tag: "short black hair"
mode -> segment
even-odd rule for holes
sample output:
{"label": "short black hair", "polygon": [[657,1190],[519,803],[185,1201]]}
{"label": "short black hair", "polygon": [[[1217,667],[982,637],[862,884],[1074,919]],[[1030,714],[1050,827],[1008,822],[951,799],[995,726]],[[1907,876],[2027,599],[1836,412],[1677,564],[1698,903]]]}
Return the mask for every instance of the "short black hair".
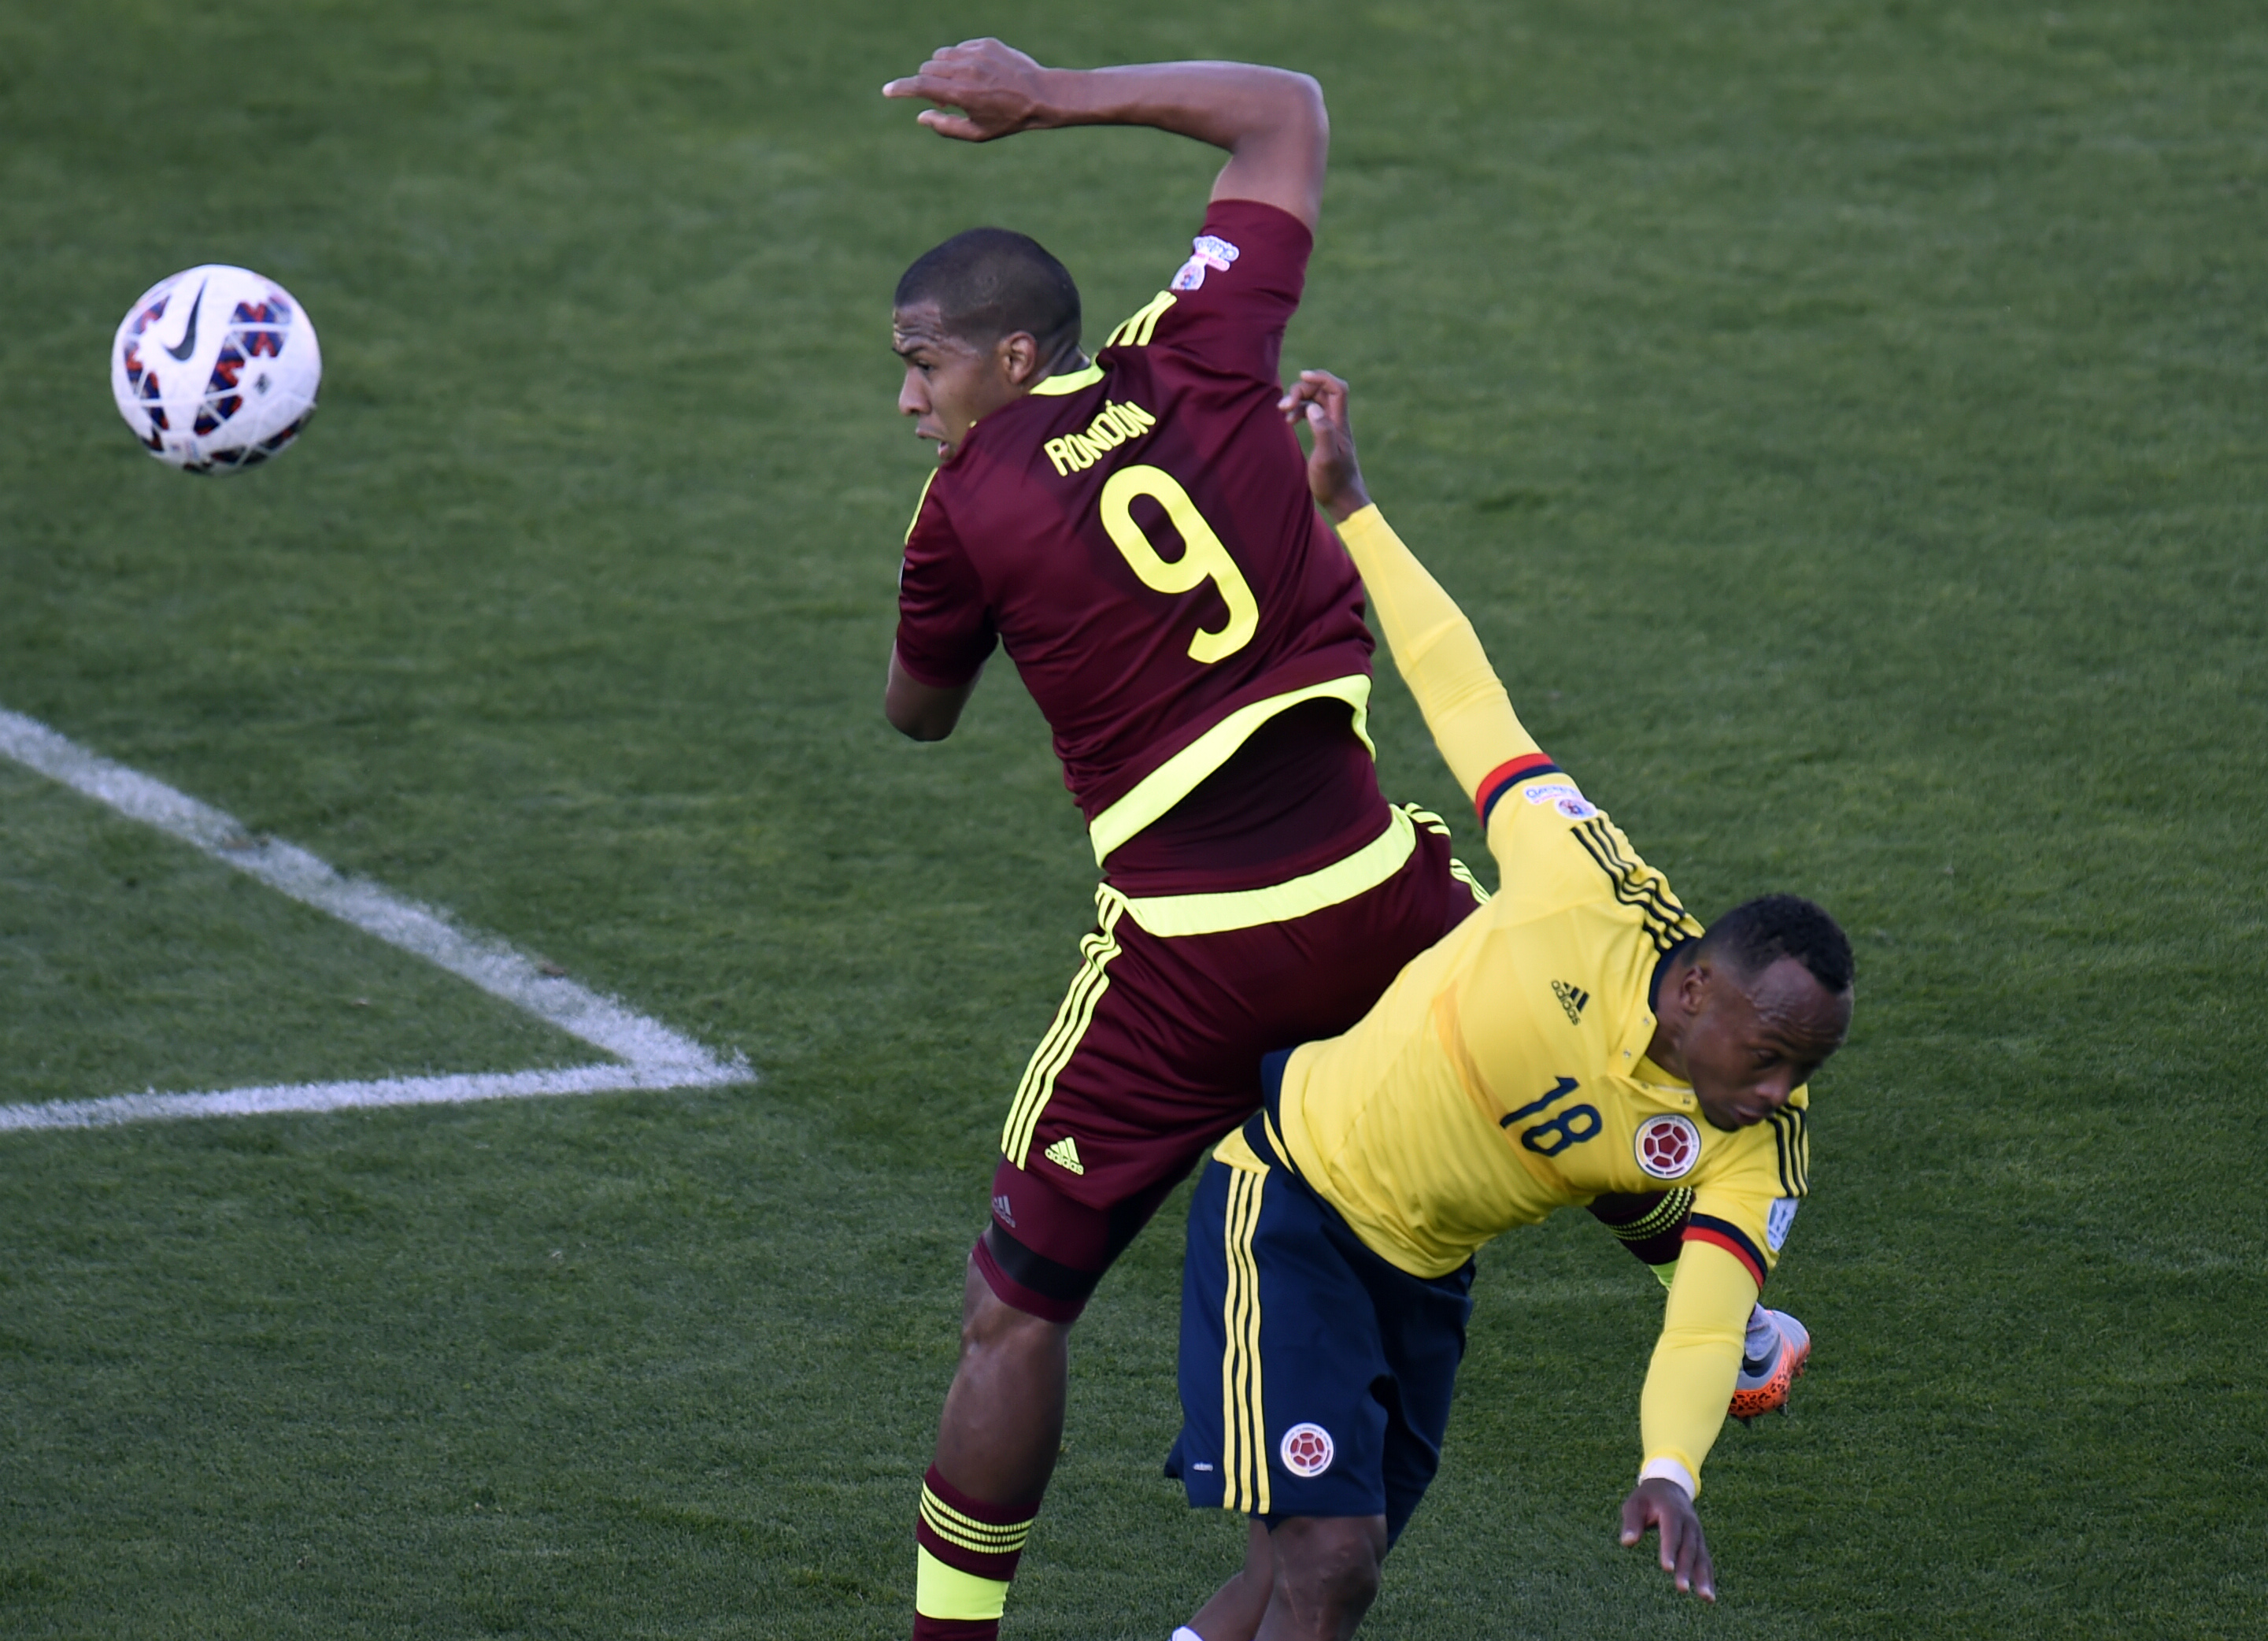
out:
{"label": "short black hair", "polygon": [[1754,975],[1783,957],[1795,958],[1829,992],[1838,995],[1851,989],[1856,970],[1850,941],[1830,914],[1809,899],[1781,892],[1760,897],[1734,908],[1708,928],[1696,956],[1716,956],[1728,961],[1744,975]]}
{"label": "short black hair", "polygon": [[939,307],[946,334],[982,348],[1006,336],[1020,331],[1032,334],[1045,356],[1079,340],[1082,323],[1079,293],[1071,276],[1060,262],[1029,236],[998,227],[979,227],[962,232],[924,254],[909,267],[897,285],[894,305],[901,309],[928,301]]}

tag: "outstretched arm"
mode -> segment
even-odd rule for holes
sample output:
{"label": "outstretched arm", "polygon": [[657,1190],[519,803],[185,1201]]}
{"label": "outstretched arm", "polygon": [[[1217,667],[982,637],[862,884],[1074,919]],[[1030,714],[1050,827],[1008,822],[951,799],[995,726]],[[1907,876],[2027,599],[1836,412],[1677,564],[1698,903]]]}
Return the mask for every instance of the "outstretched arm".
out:
{"label": "outstretched arm", "polygon": [[1398,537],[1370,500],[1361,476],[1348,422],[1346,383],[1325,372],[1307,371],[1289,389],[1280,405],[1289,418],[1305,420],[1314,440],[1308,467],[1309,488],[1339,528],[1339,534],[1363,579],[1366,594],[1399,670],[1418,702],[1439,749],[1469,799],[1492,772],[1539,750],[1517,717],[1467,617]]}
{"label": "outstretched arm", "polygon": [[1049,69],[995,39],[981,39],[939,49],[912,77],[893,80],[882,89],[886,97],[924,99],[939,106],[920,114],[919,122],[945,137],[978,143],[1023,131],[1095,124],[1147,126],[1194,138],[1229,152],[1231,158],[1214,184],[1213,199],[1256,199],[1296,215],[1312,230],[1318,218],[1328,152],[1328,120],[1321,89],[1308,76],[1264,66],[1212,62],[1122,66],[1087,70]]}
{"label": "outstretched arm", "polygon": [[1699,1468],[1724,1422],[1724,1409],[1739,1371],[1745,1319],[1757,1295],[1755,1279],[1735,1257],[1713,1243],[1689,1242],[1680,1260],[1640,1402],[1645,1458],[1638,1482],[1623,1505],[1621,1543],[1636,1546],[1650,1528],[1659,1528],[1659,1561],[1679,1588],[1714,1602],[1713,1567],[1693,1500],[1697,1494]]}

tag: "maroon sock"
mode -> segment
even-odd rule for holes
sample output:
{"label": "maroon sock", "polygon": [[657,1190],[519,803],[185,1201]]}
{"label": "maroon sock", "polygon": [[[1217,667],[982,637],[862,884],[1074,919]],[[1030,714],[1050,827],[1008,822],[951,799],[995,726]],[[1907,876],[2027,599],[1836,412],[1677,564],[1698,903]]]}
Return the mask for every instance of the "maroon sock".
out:
{"label": "maroon sock", "polygon": [[[977,1501],[950,1485],[932,1465],[925,1476],[917,1528],[917,1543],[924,1556],[970,1579],[998,1586],[1001,1596],[1012,1578],[1039,1504],[1008,1506]],[[998,1618],[940,1615],[918,1610],[912,1633],[914,1641],[998,1641]],[[953,1609],[962,1603],[950,1597],[920,1603]],[[957,1586],[961,1597],[975,1598],[982,1586]]]}

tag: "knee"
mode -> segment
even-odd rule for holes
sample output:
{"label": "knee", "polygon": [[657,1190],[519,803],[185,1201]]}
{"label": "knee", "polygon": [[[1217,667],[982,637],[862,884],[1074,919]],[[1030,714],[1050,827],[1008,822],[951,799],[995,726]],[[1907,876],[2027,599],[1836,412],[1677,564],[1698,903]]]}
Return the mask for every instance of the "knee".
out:
{"label": "knee", "polygon": [[1271,1535],[1277,1586],[1286,1606],[1300,1618],[1301,1633],[1344,1635],[1373,1601],[1378,1592],[1386,1543],[1385,1523],[1378,1518],[1299,1518],[1282,1522]]}
{"label": "knee", "polygon": [[1003,1302],[972,1266],[965,1292],[961,1344],[963,1356],[1002,1355],[1020,1356],[1061,1351],[1069,1327],[1036,1317]]}

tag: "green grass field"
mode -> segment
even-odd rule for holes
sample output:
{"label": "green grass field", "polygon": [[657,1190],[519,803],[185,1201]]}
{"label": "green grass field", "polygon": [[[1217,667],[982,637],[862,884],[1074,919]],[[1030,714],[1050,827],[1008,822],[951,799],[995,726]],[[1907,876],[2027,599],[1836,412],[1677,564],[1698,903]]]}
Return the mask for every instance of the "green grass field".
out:
{"label": "green grass field", "polygon": [[[1325,81],[1336,145],[1318,255],[1286,359],[1349,374],[1374,490],[1476,619],[1530,724],[1705,916],[1768,888],[1815,895],[1859,943],[1854,1038],[1815,1091],[1815,1193],[1773,1288],[1820,1342],[1792,1418],[1725,1432],[1705,1498],[1724,1601],[1702,1611],[1612,1540],[1660,1291],[1586,1222],[1492,1246],[1446,1467],[1365,1632],[1385,1637],[2241,1637],[2268,1633],[2268,1241],[2259,1084],[2268,1033],[2268,18],[2245,4],[1892,0],[983,8],[488,0],[468,5],[0,0],[1,704],[524,948],[762,1070],[759,1086],[688,1093],[0,1135],[0,1633],[11,1637],[895,1637],[910,1611],[911,1523],[1001,1110],[1070,973],[1092,871],[1036,713],[1002,667],[944,747],[902,743],[879,716],[898,541],[927,459],[894,412],[887,292],[913,254],[978,220],[1035,233],[1079,274],[1095,337],[1184,256],[1213,160],[1155,133],[1078,132],[973,150],[932,140],[875,90],[946,39],[990,30],[1068,64],[1201,54],[1285,62]],[[20,769],[0,763],[0,1102],[567,1063],[579,1045]],[[1010,1637],[1163,1638],[1236,1559],[1239,1529],[1188,1512],[1158,1467],[1173,1436],[1178,1202],[1110,1278],[1077,1339],[1068,1453],[1011,1607]],[[106,394],[111,329],[151,280],[205,260],[247,262],[292,286],[322,329],[325,405],[298,449],[244,477],[184,479],[139,454]],[[1389,793],[1459,808],[1397,682],[1376,713]]]}

